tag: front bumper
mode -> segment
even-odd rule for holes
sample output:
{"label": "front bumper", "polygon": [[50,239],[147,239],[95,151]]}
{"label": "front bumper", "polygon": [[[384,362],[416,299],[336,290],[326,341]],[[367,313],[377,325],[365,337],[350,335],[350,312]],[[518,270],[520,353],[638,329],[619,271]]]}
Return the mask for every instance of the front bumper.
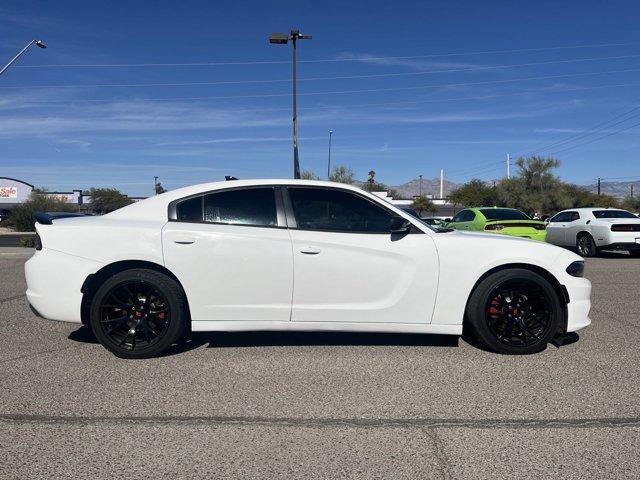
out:
{"label": "front bumper", "polygon": [[591,305],[591,292],[592,288],[591,283],[588,279],[584,278],[573,278],[565,283],[569,297],[569,302],[567,305],[567,319],[566,332],[574,332],[583,328],[591,324],[589,316]]}
{"label": "front bumper", "polygon": [[25,275],[27,283],[27,290],[26,294],[28,303],[35,312],[46,319],[77,323],[81,323],[82,284],[89,274],[93,273],[101,267],[100,263],[54,250],[44,248],[36,252],[25,264]]}

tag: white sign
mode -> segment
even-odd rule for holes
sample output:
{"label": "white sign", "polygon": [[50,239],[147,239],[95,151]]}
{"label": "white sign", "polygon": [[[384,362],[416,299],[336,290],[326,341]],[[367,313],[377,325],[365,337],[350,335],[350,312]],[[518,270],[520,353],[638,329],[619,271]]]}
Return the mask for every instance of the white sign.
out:
{"label": "white sign", "polygon": [[6,187],[0,186],[0,198],[17,198],[17,187]]}

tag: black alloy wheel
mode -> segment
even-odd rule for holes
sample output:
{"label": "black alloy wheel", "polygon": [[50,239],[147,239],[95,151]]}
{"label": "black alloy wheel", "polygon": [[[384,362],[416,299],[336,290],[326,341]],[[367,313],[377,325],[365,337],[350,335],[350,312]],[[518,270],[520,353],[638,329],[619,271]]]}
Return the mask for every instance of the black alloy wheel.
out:
{"label": "black alloy wheel", "polygon": [[534,344],[544,337],[552,324],[551,302],[544,290],[537,284],[529,280],[521,279],[513,279],[504,282],[498,286],[490,293],[487,301],[485,318],[490,331],[498,341],[509,346],[524,347]]}
{"label": "black alloy wheel", "polygon": [[584,257],[592,257],[597,255],[597,248],[593,239],[591,235],[587,233],[582,233],[577,237],[576,244],[576,248],[579,254]]}
{"label": "black alloy wheel", "polygon": [[465,322],[477,339],[494,352],[509,354],[524,354],[535,353],[543,350],[551,339],[559,330],[564,321],[564,310],[558,294],[546,278],[531,270],[520,268],[509,268],[489,275],[480,282],[470,296],[467,306]]}
{"label": "black alloy wheel", "polygon": [[102,345],[116,355],[125,358],[146,358],[158,355],[179,339],[184,331],[186,304],[181,288],[174,280],[156,271],[141,269],[135,269],[118,273],[109,279],[98,289],[92,303],[90,323],[94,333]]}

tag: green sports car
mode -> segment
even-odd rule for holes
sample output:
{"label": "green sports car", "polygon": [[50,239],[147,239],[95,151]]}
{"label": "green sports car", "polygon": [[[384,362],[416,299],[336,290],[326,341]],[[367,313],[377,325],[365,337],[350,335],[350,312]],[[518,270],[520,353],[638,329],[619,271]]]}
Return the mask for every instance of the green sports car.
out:
{"label": "green sports car", "polygon": [[524,213],[516,209],[493,207],[482,207],[478,208],[467,208],[457,213],[447,225],[447,227],[460,230],[481,231],[489,233],[496,233],[533,239],[541,241],[545,241],[546,237],[546,226],[544,222],[538,220],[534,220]]}

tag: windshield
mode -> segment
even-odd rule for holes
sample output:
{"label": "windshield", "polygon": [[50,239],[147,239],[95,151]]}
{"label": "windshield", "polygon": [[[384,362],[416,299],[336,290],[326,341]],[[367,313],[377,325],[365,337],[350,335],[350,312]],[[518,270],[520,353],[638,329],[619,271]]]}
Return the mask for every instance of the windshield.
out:
{"label": "windshield", "polygon": [[605,218],[632,218],[637,219],[638,217],[627,211],[621,210],[598,210],[593,212],[594,217],[598,219]]}
{"label": "windshield", "polygon": [[522,212],[517,210],[500,208],[493,208],[491,209],[480,209],[480,211],[488,221],[494,220],[531,220],[528,216]]}

